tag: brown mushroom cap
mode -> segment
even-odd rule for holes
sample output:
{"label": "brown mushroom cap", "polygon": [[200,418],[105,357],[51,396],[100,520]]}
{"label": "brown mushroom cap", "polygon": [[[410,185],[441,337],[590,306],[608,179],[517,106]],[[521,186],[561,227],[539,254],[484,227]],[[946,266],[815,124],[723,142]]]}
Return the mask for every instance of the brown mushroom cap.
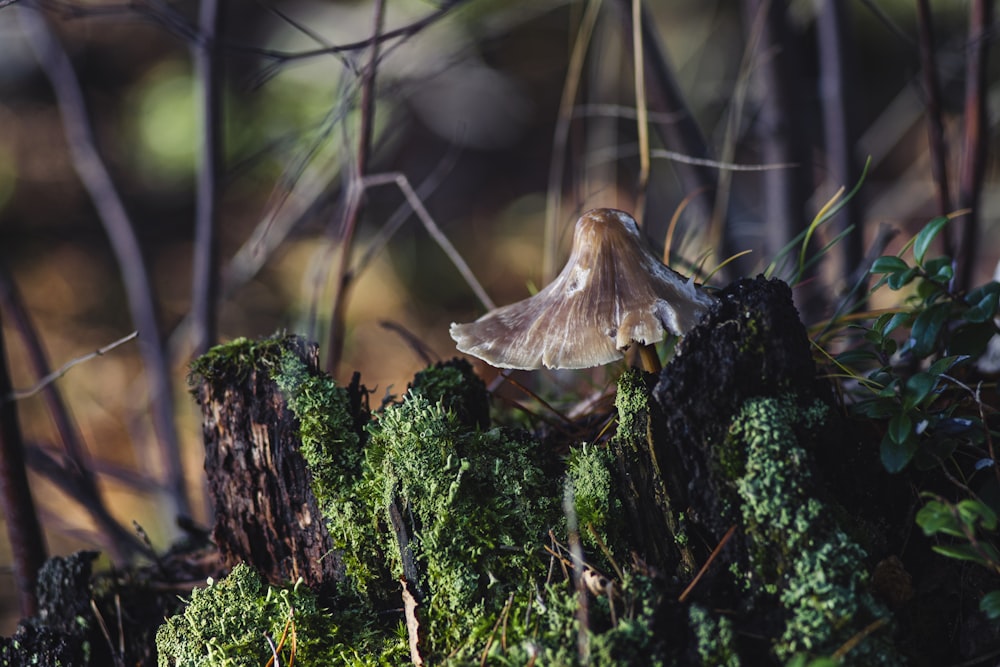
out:
{"label": "brown mushroom cap", "polygon": [[451,324],[450,333],[460,351],[477,357],[497,367],[520,369],[554,368],[568,369],[593,367],[623,358],[623,351],[633,342],[647,344],[661,341],[667,330],[681,336],[695,326],[715,298],[659,261],[646,244],[633,217],[615,209],[594,209],[583,214],[576,223],[572,252],[565,267],[553,282],[530,298],[495,309],[470,324]]}

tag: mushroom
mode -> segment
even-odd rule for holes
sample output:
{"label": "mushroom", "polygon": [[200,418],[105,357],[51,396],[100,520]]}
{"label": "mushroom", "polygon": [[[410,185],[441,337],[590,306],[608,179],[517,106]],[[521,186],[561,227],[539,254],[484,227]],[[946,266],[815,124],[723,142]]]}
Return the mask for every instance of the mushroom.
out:
{"label": "mushroom", "polygon": [[583,214],[576,223],[572,252],[566,265],[554,281],[530,298],[490,311],[471,324],[451,323],[450,332],[460,351],[479,358],[496,367],[528,370],[541,368],[572,369],[593,367],[623,358],[623,351],[635,342],[648,346],[660,341],[668,330],[680,337],[694,327],[715,299],[701,288],[660,262],[645,242],[634,219],[627,212],[611,209],[593,209]]}

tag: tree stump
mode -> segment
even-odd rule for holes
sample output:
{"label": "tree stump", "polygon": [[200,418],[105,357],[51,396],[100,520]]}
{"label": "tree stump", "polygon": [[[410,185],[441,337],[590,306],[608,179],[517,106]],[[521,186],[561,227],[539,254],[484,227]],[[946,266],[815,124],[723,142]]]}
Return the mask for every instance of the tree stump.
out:
{"label": "tree stump", "polygon": [[341,559],[335,551],[310,485],[311,477],[300,450],[299,424],[275,380],[283,354],[293,354],[304,363],[311,373],[319,374],[318,346],[291,335],[256,342],[241,340],[216,348],[198,360],[192,369],[193,392],[202,411],[205,448],[205,468],[215,513],[214,536],[222,561],[228,568],[245,561],[273,584],[301,580],[319,593],[328,592],[341,575]]}

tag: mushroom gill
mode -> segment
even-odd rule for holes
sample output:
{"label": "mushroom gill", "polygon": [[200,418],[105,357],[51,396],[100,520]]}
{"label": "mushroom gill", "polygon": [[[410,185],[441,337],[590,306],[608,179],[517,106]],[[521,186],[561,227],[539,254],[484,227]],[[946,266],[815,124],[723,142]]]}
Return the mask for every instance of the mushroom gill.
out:
{"label": "mushroom gill", "polygon": [[528,369],[547,368],[566,369],[594,367],[622,358],[623,352],[633,341],[646,345],[660,341],[667,330],[681,336],[695,326],[715,298],[659,261],[646,244],[633,217],[615,209],[594,209],[583,214],[576,223],[572,251],[565,267],[552,283],[530,298],[490,311],[473,323],[451,325],[450,332],[460,351],[477,357],[499,368]]}

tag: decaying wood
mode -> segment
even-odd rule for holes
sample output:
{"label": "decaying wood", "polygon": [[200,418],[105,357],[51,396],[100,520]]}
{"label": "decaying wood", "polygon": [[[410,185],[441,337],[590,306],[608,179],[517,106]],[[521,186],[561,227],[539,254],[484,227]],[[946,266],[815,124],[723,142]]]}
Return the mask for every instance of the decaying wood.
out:
{"label": "decaying wood", "polygon": [[[231,372],[200,379],[194,393],[202,411],[205,446],[205,465],[211,499],[216,512],[213,536],[225,564],[230,567],[241,562],[249,563],[271,582],[281,583],[303,579],[304,583],[321,592],[327,591],[340,577],[341,559],[335,551],[309,484],[309,473],[299,449],[298,423],[271,375],[274,369],[241,361]],[[295,337],[286,337],[281,343],[303,360],[311,372],[319,372],[317,346]]]}
{"label": "decaying wood", "polygon": [[689,573],[694,562],[688,550],[677,545],[677,518],[682,512],[691,525],[703,532],[703,543],[713,546],[728,531],[734,519],[722,504],[726,494],[719,489],[716,471],[710,470],[708,448],[724,438],[731,419],[748,399],[792,394],[805,404],[818,397],[830,398],[829,388],[818,381],[808,338],[793,303],[789,287],[781,281],[760,278],[737,281],[718,294],[719,302],[711,308],[701,325],[691,330],[678,346],[677,354],[656,379],[648,375],[644,378],[655,400],[649,402],[647,414],[615,445],[633,534],[649,560],[663,567],[682,564]]}

